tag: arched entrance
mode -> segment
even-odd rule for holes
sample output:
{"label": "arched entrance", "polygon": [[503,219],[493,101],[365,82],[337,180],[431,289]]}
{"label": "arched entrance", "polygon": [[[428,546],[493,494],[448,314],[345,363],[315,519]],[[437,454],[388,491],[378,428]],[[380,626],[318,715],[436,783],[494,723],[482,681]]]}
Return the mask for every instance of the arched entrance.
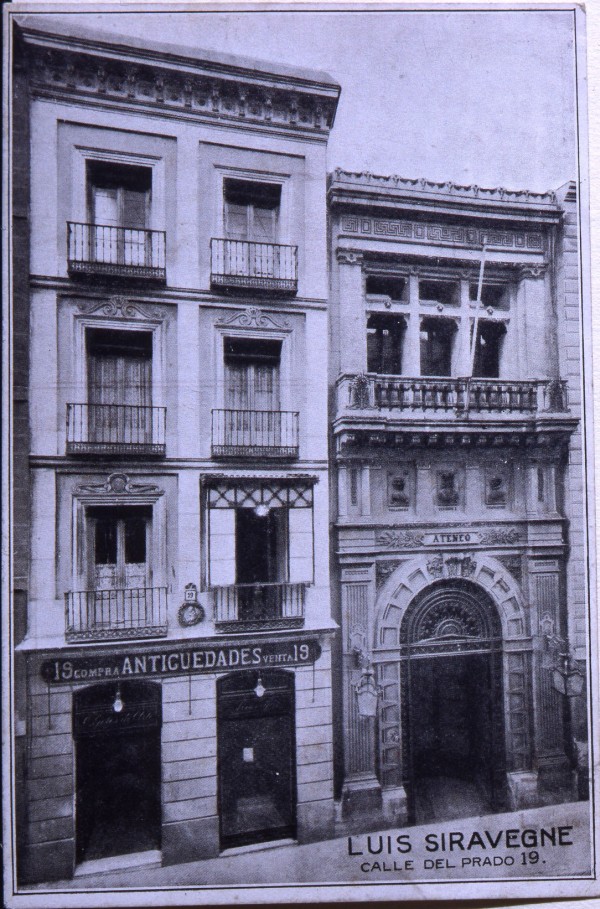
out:
{"label": "arched entrance", "polygon": [[78,863],[113,856],[159,849],[161,826],[160,769],[161,685],[139,682],[122,682],[92,686],[76,693],[74,697],[73,730],[76,743],[76,859]]}
{"label": "arched entrance", "polygon": [[221,849],[296,836],[296,794],[294,674],[278,670],[252,671],[233,673],[220,679],[217,684],[218,748],[220,829]]}
{"label": "arched entrance", "polygon": [[502,683],[502,640],[500,619],[494,603],[484,590],[469,580],[458,578],[433,583],[416,596],[406,611],[400,626],[403,747],[403,781],[409,800],[409,818],[418,823],[484,814],[502,807],[505,773],[504,722]]}

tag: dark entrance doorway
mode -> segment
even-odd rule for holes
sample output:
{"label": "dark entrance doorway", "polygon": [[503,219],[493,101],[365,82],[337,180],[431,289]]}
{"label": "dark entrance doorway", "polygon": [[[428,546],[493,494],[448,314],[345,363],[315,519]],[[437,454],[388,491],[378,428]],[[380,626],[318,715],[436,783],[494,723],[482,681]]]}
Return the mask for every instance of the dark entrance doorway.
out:
{"label": "dark entrance doorway", "polygon": [[502,673],[500,627],[495,606],[486,594],[469,581],[434,584],[408,610],[401,631],[403,645],[402,664],[405,785],[409,795],[409,808],[413,822],[420,823],[480,815],[498,810],[503,806],[505,761],[503,738]]}
{"label": "dark entrance doorway", "polygon": [[253,671],[234,674],[218,681],[218,751],[221,848],[296,836],[295,724],[294,719],[294,674],[276,671],[260,672]]}
{"label": "dark entrance doorway", "polygon": [[125,682],[119,685],[111,684],[95,686],[77,693],[75,697],[74,718],[74,733],[76,740],[76,861],[82,862],[160,848],[161,803],[160,798],[160,733],[161,715],[160,686],[149,683]]}

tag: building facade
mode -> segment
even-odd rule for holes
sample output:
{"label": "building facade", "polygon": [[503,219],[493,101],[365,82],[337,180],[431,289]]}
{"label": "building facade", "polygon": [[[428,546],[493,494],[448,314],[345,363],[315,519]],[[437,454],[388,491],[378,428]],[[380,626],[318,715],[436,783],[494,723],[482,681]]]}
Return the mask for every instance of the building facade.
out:
{"label": "building facade", "polygon": [[331,622],[328,539],[326,147],[340,89],[327,75],[249,61],[116,40],[24,16],[15,36],[15,137],[21,209],[14,209],[20,234],[14,304],[21,323],[15,367],[22,420],[15,438],[22,518],[16,621],[17,748],[20,808],[20,873],[24,880],[50,880],[117,864],[125,855],[166,864],[211,856],[233,846],[290,838],[303,842],[332,835],[334,822],[331,702]]}
{"label": "building facade", "polygon": [[336,613],[341,625],[339,739],[341,817],[349,830],[477,815],[565,801],[586,795],[584,699],[566,697],[558,690],[567,675],[579,690],[585,670],[585,587],[582,446],[579,425],[581,395],[578,255],[574,184],[567,184],[555,193],[510,192],[336,171],[328,182],[331,234],[330,366]]}

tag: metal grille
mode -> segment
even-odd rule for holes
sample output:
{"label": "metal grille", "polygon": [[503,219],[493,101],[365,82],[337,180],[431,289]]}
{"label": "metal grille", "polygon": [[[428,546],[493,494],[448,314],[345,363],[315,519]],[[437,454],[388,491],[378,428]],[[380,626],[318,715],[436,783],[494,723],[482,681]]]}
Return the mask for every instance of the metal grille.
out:
{"label": "metal grille", "polygon": [[69,403],[67,407],[67,454],[138,454],[165,456],[165,439],[166,408],[140,405],[94,404],[81,404]]}
{"label": "metal grille", "polygon": [[66,613],[66,641],[99,640],[118,638],[159,637],[167,634],[167,587],[146,587],[142,588],[92,590],[65,593]]}
{"label": "metal grille", "polygon": [[251,457],[274,457],[297,458],[299,450],[298,441],[298,413],[285,411],[214,409],[212,413],[212,457],[242,456]]}
{"label": "metal grille", "polygon": [[211,282],[215,285],[235,287],[246,287],[292,293],[297,292],[297,247],[288,245],[213,238],[211,242]]}
{"label": "metal grille", "polygon": [[68,222],[68,268],[71,273],[95,274],[110,276],[130,276],[166,282],[166,232],[143,229],[84,223]]}

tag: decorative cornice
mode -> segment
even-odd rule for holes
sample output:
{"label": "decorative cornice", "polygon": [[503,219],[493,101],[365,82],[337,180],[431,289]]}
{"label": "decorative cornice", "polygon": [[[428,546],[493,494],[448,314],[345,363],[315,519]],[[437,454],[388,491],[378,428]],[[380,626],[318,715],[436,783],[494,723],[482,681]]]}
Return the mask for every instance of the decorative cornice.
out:
{"label": "decorative cornice", "polygon": [[423,178],[407,178],[396,175],[381,176],[366,172],[349,172],[337,167],[332,174],[331,181],[365,187],[408,190],[412,192],[453,196],[488,201],[511,202],[522,204],[557,206],[557,201],[555,192],[535,192],[528,190],[510,190],[503,187],[485,188],[475,184],[463,185],[448,181],[434,181]]}
{"label": "decorative cornice", "polygon": [[147,304],[139,304],[121,296],[112,296],[108,300],[83,302],[78,303],[78,310],[86,315],[100,315],[110,318],[139,319],[150,321],[163,321],[166,317],[166,311],[159,307]]}
{"label": "decorative cornice", "polygon": [[125,104],[129,108],[140,108],[165,115],[170,113],[207,119],[282,129],[326,138],[333,124],[339,93],[336,83],[322,83],[305,78],[269,73],[267,63],[264,70],[222,65],[184,58],[174,60],[167,55],[147,54],[114,45],[101,46],[57,36],[25,31],[24,36],[28,48],[32,92],[37,95],[80,100],[90,104]]}
{"label": "decorative cornice", "polygon": [[135,496],[143,495],[160,496],[164,495],[164,490],[153,484],[142,484],[132,482],[126,474],[122,473],[115,473],[110,475],[104,483],[82,484],[76,487],[75,494],[80,495]]}
{"label": "decorative cornice", "polygon": [[545,276],[547,269],[547,265],[526,265],[520,267],[518,270],[518,276],[519,280],[528,279],[539,279]]}
{"label": "decorative cornice", "polygon": [[214,324],[221,327],[259,328],[265,330],[280,330],[290,331],[290,320],[286,318],[278,319],[256,307],[249,307],[244,310],[236,312],[231,315],[219,317]]}

